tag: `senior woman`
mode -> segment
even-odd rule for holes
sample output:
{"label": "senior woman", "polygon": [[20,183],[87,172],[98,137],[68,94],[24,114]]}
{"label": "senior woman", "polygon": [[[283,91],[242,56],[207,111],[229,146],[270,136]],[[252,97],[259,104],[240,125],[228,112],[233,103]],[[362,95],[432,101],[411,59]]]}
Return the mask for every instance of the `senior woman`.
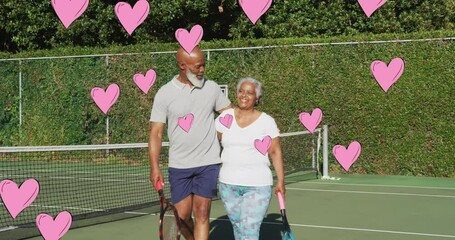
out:
{"label": "senior woman", "polygon": [[243,78],[238,81],[236,92],[238,106],[224,111],[216,120],[216,127],[223,149],[221,155],[222,165],[219,175],[219,192],[229,218],[233,226],[235,240],[250,240],[259,239],[260,226],[267,211],[271,197],[273,181],[269,158],[270,157],[277,176],[277,181],[274,193],[280,192],[285,195],[283,160],[279,137],[279,130],[273,118],[264,112],[258,111],[255,107],[261,100],[263,93],[262,83],[252,78]]}

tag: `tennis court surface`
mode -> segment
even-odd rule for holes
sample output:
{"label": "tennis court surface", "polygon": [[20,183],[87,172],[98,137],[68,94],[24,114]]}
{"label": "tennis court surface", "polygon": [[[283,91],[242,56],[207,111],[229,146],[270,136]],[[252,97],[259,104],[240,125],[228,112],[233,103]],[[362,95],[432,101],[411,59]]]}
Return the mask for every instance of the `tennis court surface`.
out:
{"label": "tennis court surface", "polygon": [[[149,178],[149,163],[147,143],[131,144],[77,145],[65,146],[0,147],[0,180],[10,180],[19,185],[30,179],[36,180],[39,184],[39,193],[31,205],[26,208],[14,219],[9,214],[3,202],[0,200],[0,238],[9,240],[24,239],[41,235],[36,228],[36,217],[40,214],[44,213],[54,217],[65,210],[72,215],[72,229],[96,225],[109,222],[149,215],[158,211],[159,201],[158,196],[151,186]],[[315,135],[305,132],[281,133],[282,150],[289,160],[285,167],[286,176],[291,181],[298,181],[306,177],[314,180],[317,176],[322,152],[321,129],[317,129]],[[168,143],[164,142],[160,157],[160,163],[163,174],[167,174]],[[148,233],[151,227],[157,221],[148,221]],[[80,239],[100,239],[97,237],[84,237]],[[165,188],[165,194],[169,196],[169,190]]]}
{"label": "tennis court surface", "polygon": [[[455,179],[416,177],[358,175],[350,175],[344,174],[335,176],[341,179],[337,181],[329,180],[311,180],[287,184],[287,205],[288,217],[296,239],[315,240],[333,239],[342,240],[363,240],[367,239],[376,240],[394,239],[405,240],[422,240],[455,239]],[[158,239],[158,221],[157,208],[151,208],[144,212],[143,216],[80,228],[71,229],[62,239],[87,239],[145,239]],[[216,200],[213,204],[211,216],[211,230],[210,239],[217,239],[228,240],[233,239],[232,228],[225,214],[221,200]],[[270,205],[268,213],[261,228],[261,239],[268,240],[280,239],[281,221],[276,197],[274,197]],[[0,234],[0,239],[9,239],[6,232]],[[29,239],[42,239],[41,236]]]}

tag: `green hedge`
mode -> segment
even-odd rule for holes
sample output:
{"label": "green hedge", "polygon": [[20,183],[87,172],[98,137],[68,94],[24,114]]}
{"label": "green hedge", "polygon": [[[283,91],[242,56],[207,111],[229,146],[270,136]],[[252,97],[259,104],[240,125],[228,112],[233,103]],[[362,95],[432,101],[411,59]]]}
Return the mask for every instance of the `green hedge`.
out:
{"label": "green hedge", "polygon": [[[199,45],[203,49],[212,49],[261,46],[302,44],[321,43],[349,42],[354,41],[362,42],[366,41],[389,40],[412,39],[443,38],[455,37],[455,30],[441,30],[439,31],[425,31],[409,33],[387,33],[379,34],[367,33],[350,36],[322,37],[279,38],[267,39],[268,38],[254,39],[220,40],[206,41],[202,40]],[[63,56],[82,55],[105,54],[132,53],[142,53],[146,54],[152,52],[171,51],[175,51],[178,46],[178,42],[174,41],[170,43],[139,44],[122,46],[120,45],[111,45],[105,48],[97,47],[77,47],[69,46],[45,50],[33,50],[16,53],[0,52],[0,59],[11,58],[24,58],[50,56]]]}
{"label": "green hedge", "polygon": [[[342,171],[330,153],[333,146],[339,144],[346,145],[356,140],[362,144],[362,152],[358,161],[351,167],[351,171],[358,173],[454,177],[455,163],[453,158],[455,106],[453,99],[455,84],[455,47],[453,41],[432,41],[428,42],[290,47],[210,52],[206,76],[222,84],[229,84],[231,102],[235,100],[233,93],[236,80],[242,77],[251,76],[263,82],[266,89],[263,103],[259,108],[275,117],[282,132],[300,131],[305,129],[298,120],[298,114],[303,111],[308,112],[317,107],[322,108],[324,115],[322,123],[330,125],[329,148],[332,171]],[[101,57],[43,60],[22,60],[21,67],[23,80],[22,91],[23,125],[18,127],[18,74],[19,64],[15,62],[0,62],[1,83],[0,145],[23,145],[97,144],[106,142],[105,135],[106,116],[101,112],[90,97],[90,89],[96,86],[105,88],[112,83],[117,83],[121,90],[119,100],[109,111],[110,143],[147,142],[148,121],[153,98],[158,88],[167,82],[176,72],[174,53],[152,55],[112,56],[107,59]],[[406,63],[403,75],[385,94],[370,73],[370,63],[375,60],[381,60],[387,63],[395,57],[401,57]],[[137,72],[145,73],[151,67],[157,72],[157,81],[146,96],[133,82],[132,77]],[[297,39],[247,41],[246,45],[288,44],[297,43]],[[226,42],[218,45],[233,47],[240,42]],[[162,50],[176,50],[170,45],[165,45]],[[201,47],[206,49],[214,43],[202,43]],[[325,39],[331,43],[335,39]]]}

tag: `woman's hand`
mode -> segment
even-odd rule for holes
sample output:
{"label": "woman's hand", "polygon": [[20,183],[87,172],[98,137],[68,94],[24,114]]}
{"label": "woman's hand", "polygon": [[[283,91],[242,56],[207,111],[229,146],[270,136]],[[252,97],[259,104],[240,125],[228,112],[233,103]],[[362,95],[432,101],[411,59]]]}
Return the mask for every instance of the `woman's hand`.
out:
{"label": "woman's hand", "polygon": [[280,137],[277,137],[272,139],[272,143],[270,148],[268,152],[275,170],[277,178],[277,183],[275,187],[275,195],[276,193],[281,192],[284,198],[285,194],[284,173],[283,158],[280,141]]}
{"label": "woman's hand", "polygon": [[279,191],[280,193],[281,191],[281,193],[283,196],[284,198],[286,190],[285,187],[284,182],[281,183],[277,183],[275,187],[275,195],[277,195]]}

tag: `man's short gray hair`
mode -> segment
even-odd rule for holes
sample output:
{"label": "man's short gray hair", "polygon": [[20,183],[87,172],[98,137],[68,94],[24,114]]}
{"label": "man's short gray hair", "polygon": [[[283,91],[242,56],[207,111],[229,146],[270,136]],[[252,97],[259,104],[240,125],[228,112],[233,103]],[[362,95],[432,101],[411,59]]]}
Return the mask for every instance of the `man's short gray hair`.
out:
{"label": "man's short gray hair", "polygon": [[258,99],[258,103],[261,102],[262,97],[264,93],[264,89],[262,85],[262,83],[257,80],[250,77],[245,77],[247,78],[242,78],[238,81],[236,89],[236,92],[238,92],[240,88],[241,85],[245,82],[253,83],[255,86],[256,96]]}

